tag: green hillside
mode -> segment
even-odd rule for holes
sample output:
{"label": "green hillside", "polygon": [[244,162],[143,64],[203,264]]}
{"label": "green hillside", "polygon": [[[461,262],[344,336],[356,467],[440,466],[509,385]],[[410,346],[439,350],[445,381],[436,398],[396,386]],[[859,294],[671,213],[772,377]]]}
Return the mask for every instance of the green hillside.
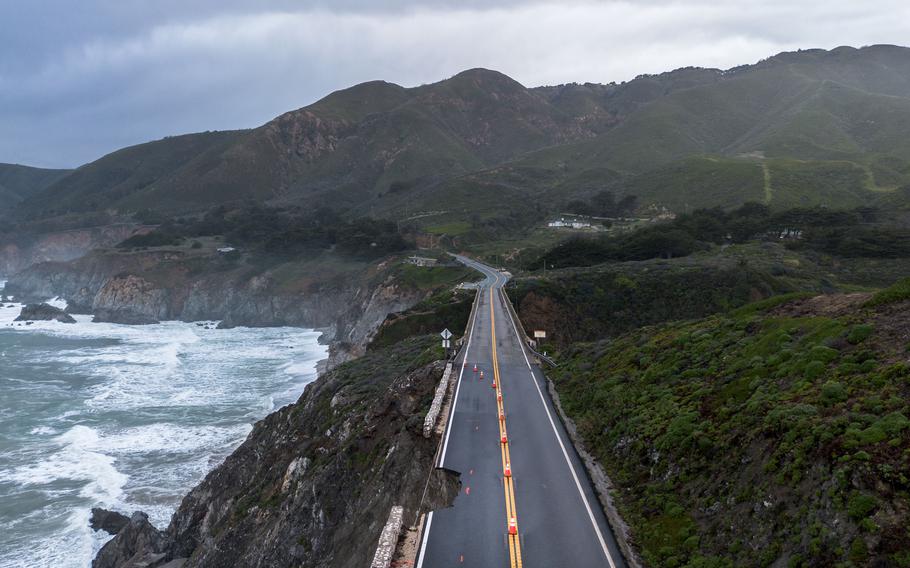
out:
{"label": "green hillside", "polygon": [[754,64],[727,70],[687,68],[617,84],[572,84],[528,89],[497,71],[472,69],[440,82],[409,89],[377,80],[342,90],[252,130],[180,136],[121,150],[76,170],[21,206],[30,216],[92,211],[102,207],[124,213],[149,208],[170,212],[200,211],[221,203],[251,200],[283,205],[328,206],[355,216],[426,219],[416,225],[529,226],[576,198],[610,190],[619,195],[637,195],[642,208],[657,204],[678,212],[709,206],[734,207],[748,201],[760,201],[779,209],[797,206],[853,207],[870,203],[904,207],[902,188],[910,184],[910,49],[892,46],[785,52]]}
{"label": "green hillside", "polygon": [[775,299],[707,319],[641,329],[607,341],[577,345],[567,350],[561,366],[551,374],[567,414],[576,421],[582,439],[613,479],[620,513],[630,525],[635,543],[647,565],[704,567],[763,566],[910,566],[910,536],[906,523],[910,461],[910,370],[907,366],[907,283],[869,303],[867,294]]}
{"label": "green hillside", "polygon": [[12,164],[0,164],[0,201],[8,206],[20,202],[41,191],[68,174],[71,170],[55,169],[44,169]]}

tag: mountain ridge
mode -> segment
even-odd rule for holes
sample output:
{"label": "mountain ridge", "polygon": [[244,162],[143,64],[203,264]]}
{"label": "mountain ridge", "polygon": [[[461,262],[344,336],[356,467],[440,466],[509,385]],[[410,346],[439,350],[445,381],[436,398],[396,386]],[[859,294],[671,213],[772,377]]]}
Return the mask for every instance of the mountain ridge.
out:
{"label": "mountain ridge", "polygon": [[[19,210],[29,217],[95,210],[102,205],[125,213],[150,208],[172,213],[200,211],[217,204],[250,200],[279,204],[306,204],[383,217],[402,218],[410,211],[439,209],[440,200],[452,201],[468,215],[477,213],[479,201],[545,200],[554,205],[607,188],[624,195],[639,190],[646,179],[645,199],[679,208],[680,190],[671,183],[655,182],[655,173],[673,163],[684,170],[694,157],[710,156],[720,174],[744,155],[767,169],[767,160],[803,160],[848,188],[823,196],[802,192],[796,201],[830,206],[877,199],[876,190],[894,190],[910,183],[910,147],[901,134],[910,124],[910,48],[881,45],[866,47],[784,52],[755,63],[726,70],[686,67],[617,84],[576,83],[528,88],[500,72],[475,67],[435,83],[408,88],[384,81],[371,81],[336,91],[310,105],[287,112],[254,129],[184,135],[122,149],[83,166],[25,200]],[[695,187],[689,202],[710,206],[714,190]],[[863,181],[831,164],[831,160],[849,162],[866,173]],[[748,197],[735,191],[721,201],[733,207]],[[785,187],[765,193],[792,202]]]}

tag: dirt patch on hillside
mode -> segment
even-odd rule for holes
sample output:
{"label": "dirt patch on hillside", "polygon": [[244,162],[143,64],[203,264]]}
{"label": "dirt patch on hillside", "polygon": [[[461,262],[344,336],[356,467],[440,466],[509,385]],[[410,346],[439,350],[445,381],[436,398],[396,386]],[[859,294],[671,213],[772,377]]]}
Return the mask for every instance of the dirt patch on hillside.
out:
{"label": "dirt patch on hillside", "polygon": [[849,293],[847,294],[826,294],[787,303],[771,311],[771,315],[789,317],[839,317],[853,312],[872,297],[871,293]]}
{"label": "dirt patch on hillside", "polygon": [[876,308],[876,314],[872,321],[874,329],[872,340],[879,351],[887,355],[891,363],[899,361],[910,362],[910,301],[904,301]]}

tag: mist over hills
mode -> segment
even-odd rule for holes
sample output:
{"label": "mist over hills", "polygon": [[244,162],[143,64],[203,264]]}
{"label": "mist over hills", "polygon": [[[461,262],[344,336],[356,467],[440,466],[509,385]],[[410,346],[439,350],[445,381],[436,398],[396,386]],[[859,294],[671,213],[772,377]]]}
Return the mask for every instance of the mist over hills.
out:
{"label": "mist over hills", "polygon": [[38,176],[28,190],[15,189],[20,214],[31,217],[104,209],[122,212],[153,209],[171,213],[203,210],[215,204],[249,200],[279,204],[325,205],[351,214],[401,218],[423,210],[446,209],[468,215],[497,204],[511,210],[550,209],[605,189],[638,196],[640,205],[658,204],[677,211],[706,206],[732,207],[751,200],[779,207],[801,205],[852,206],[882,202],[904,206],[910,168],[910,48],[881,46],[781,53],[760,62],[727,70],[688,68],[638,78],[621,84],[573,84],[529,89],[498,72],[474,68],[437,83],[409,88],[375,80],[338,91],[311,105],[284,114],[256,129],[177,136],[124,149],[63,175]]}

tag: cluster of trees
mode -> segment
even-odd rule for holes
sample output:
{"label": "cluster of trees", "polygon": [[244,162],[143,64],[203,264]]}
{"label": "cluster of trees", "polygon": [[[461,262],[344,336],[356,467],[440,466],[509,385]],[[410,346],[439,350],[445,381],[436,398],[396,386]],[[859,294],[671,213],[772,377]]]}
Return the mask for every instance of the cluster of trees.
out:
{"label": "cluster of trees", "polygon": [[603,217],[625,217],[630,216],[634,213],[638,206],[638,200],[636,196],[632,195],[627,195],[617,200],[616,196],[611,191],[605,190],[596,194],[588,201],[577,199],[570,202],[566,205],[567,212],[576,214]]}
{"label": "cluster of trees", "polygon": [[393,222],[369,218],[345,219],[330,209],[305,210],[301,208],[279,208],[250,205],[233,208],[218,206],[199,218],[168,219],[154,231],[145,235],[138,235],[125,240],[119,246],[125,248],[172,245],[196,237],[223,235],[226,241],[236,246],[256,250],[272,256],[287,257],[313,253],[330,249],[346,256],[364,259],[372,259],[407,249],[409,244],[402,238]]}
{"label": "cluster of trees", "polygon": [[559,245],[542,256],[539,265],[554,268],[592,265],[610,261],[623,261],[686,256],[712,244],[741,243],[760,238],[779,239],[784,235],[787,246],[800,249],[810,249],[846,257],[872,257],[887,258],[910,257],[910,230],[877,223],[881,213],[874,209],[832,210],[821,208],[797,208],[775,213],[763,204],[748,203],[735,210],[703,209],[679,217],[675,220],[622,235],[598,238],[575,238]]}

